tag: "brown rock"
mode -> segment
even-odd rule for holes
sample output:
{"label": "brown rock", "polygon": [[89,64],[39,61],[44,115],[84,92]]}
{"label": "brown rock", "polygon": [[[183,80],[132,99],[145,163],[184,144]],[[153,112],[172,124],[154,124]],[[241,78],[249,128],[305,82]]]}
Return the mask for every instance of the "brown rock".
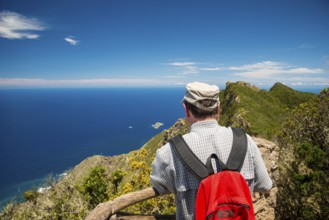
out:
{"label": "brown rock", "polygon": [[256,219],[269,220],[275,220],[276,195],[278,188],[276,187],[276,183],[279,177],[278,166],[278,159],[279,155],[278,150],[278,146],[274,143],[264,139],[253,137],[254,140],[258,146],[263,158],[265,164],[268,171],[273,182],[273,187],[269,193],[263,194],[259,193],[255,193],[253,197],[255,216],[256,214]]}

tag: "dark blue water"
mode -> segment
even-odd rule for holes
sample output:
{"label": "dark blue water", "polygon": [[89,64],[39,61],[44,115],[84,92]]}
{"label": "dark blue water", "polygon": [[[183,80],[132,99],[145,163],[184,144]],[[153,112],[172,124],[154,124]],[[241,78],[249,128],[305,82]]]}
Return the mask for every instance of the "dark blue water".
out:
{"label": "dark blue water", "polygon": [[[110,89],[36,89],[14,90],[0,90],[0,194],[0,207],[13,196],[18,195],[32,187],[38,187],[49,173],[59,174],[76,165],[87,157],[95,155],[117,155],[138,149],[156,134],[169,127],[176,122],[178,118],[184,117],[184,112],[180,102],[184,93],[184,88],[115,88]],[[163,122],[163,126],[156,130],[151,126],[157,122]]]}

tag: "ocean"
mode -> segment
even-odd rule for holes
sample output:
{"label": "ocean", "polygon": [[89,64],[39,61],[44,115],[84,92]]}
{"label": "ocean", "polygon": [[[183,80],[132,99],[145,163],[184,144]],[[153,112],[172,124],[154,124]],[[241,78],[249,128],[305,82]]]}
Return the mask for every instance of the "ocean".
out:
{"label": "ocean", "polygon": [[[40,188],[50,173],[55,177],[72,168],[86,158],[95,155],[104,155],[109,156],[123,154],[140,148],[152,137],[163,130],[170,127],[180,118],[184,117],[184,112],[181,103],[185,88],[114,88],[90,89],[0,89],[0,174],[1,178],[0,185],[0,209],[14,197],[18,200],[22,198],[22,193],[32,188]],[[151,126],[160,121],[164,125],[156,129]]]}

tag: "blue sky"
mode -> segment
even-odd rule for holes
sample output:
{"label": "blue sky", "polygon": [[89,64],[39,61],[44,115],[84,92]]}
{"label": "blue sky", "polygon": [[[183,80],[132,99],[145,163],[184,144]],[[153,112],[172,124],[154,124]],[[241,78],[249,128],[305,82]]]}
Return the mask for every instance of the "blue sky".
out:
{"label": "blue sky", "polygon": [[80,0],[57,1],[31,0],[27,1],[13,0],[0,0],[0,88],[15,87],[83,87],[130,86],[171,86],[182,85],[192,81],[200,81],[222,85],[229,81],[246,81],[256,85],[272,85],[276,82],[285,83],[289,86],[310,86],[329,87],[329,0],[268,0],[264,1],[246,0],[109,0],[86,1]]}

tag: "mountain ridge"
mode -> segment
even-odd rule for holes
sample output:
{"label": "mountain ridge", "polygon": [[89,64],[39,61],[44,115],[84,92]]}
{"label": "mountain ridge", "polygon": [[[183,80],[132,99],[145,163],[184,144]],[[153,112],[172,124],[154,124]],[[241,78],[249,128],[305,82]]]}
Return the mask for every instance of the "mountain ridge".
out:
{"label": "mountain ridge", "polygon": [[277,131],[287,115],[289,111],[306,101],[315,97],[316,94],[301,92],[292,89],[286,86],[281,83],[277,83],[268,91],[259,88],[249,83],[239,81],[235,83],[228,82],[226,85],[226,89],[220,93],[220,97],[222,113],[219,120],[220,124],[225,126],[240,127],[244,128],[249,133],[252,135],[262,137],[271,140],[277,135]]}

